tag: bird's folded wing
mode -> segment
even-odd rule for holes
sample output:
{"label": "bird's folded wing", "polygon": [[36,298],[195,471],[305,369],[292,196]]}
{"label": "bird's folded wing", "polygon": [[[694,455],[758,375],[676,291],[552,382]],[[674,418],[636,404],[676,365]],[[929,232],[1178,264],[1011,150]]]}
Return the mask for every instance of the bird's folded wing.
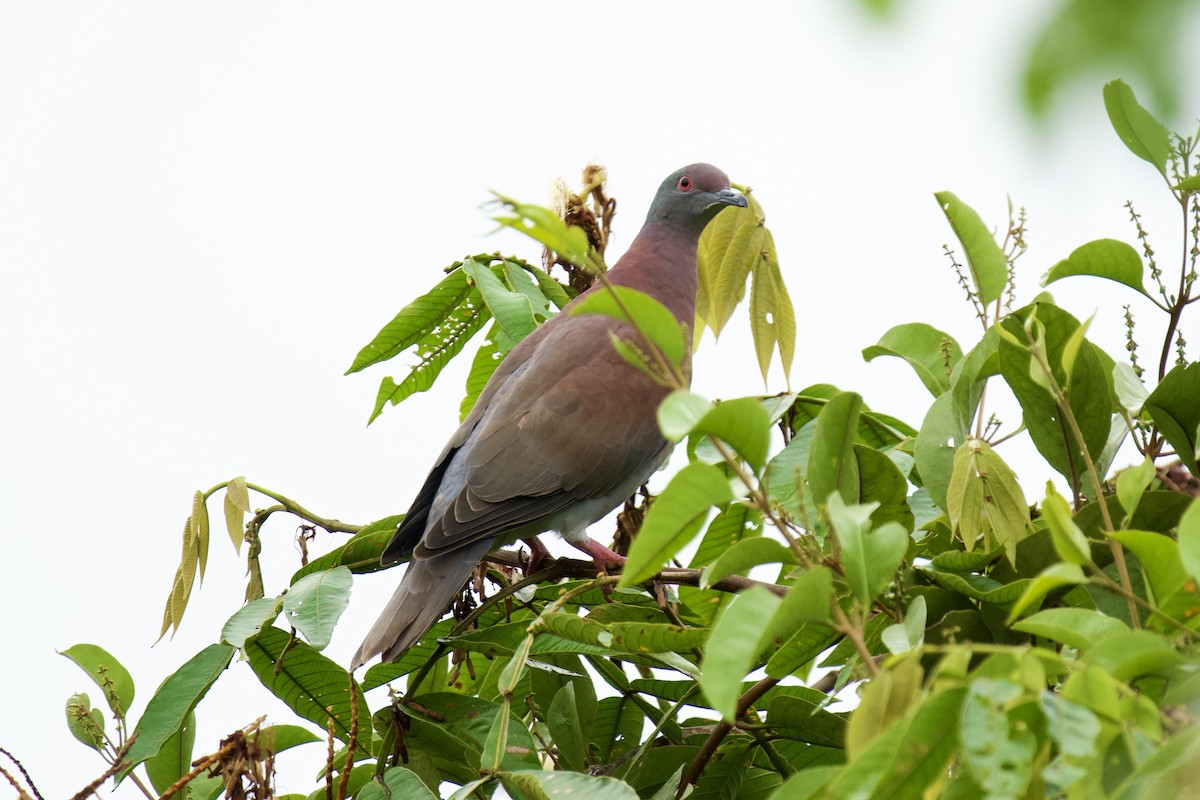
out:
{"label": "bird's folded wing", "polygon": [[[460,470],[448,469],[439,493],[449,490],[454,494],[440,509],[435,502],[421,545],[425,552],[455,549],[483,538],[495,538],[539,520],[580,501],[610,496],[633,478],[644,481],[658,465],[665,444],[656,424],[655,411],[666,391],[619,357],[605,333],[610,326],[593,318],[576,318],[570,330],[573,347],[564,347],[561,340],[541,349],[496,392],[453,458],[461,459]],[[446,485],[457,471],[459,486]],[[613,507],[624,498],[614,498]]]}

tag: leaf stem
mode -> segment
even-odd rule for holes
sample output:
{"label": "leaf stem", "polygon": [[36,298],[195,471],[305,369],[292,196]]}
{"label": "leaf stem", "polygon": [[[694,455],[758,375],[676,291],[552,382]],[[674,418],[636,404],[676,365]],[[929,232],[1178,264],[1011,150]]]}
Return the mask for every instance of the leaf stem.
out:
{"label": "leaf stem", "polygon": [[[1105,531],[1110,533],[1115,530],[1100,477],[1065,392],[1058,383],[1043,351],[1029,333],[1030,351],[1043,371],[1053,394],[1061,416],[1066,422],[1080,450],[1102,517]],[[1109,537],[1109,544],[1117,570],[1133,627],[1138,630],[1141,626],[1123,547],[1118,541]]]}

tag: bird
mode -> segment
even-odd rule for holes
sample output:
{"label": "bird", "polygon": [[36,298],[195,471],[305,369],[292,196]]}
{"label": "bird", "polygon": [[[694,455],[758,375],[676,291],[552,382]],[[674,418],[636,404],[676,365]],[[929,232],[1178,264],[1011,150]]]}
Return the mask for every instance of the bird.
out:
{"label": "bird", "polygon": [[[522,538],[531,545],[531,561],[546,553],[535,535],[552,530],[592,557],[599,567],[623,563],[624,558],[587,536],[587,527],[624,502],[666,461],[671,447],[658,428],[656,410],[670,390],[624,360],[609,335],[631,340],[637,335],[630,324],[602,314],[572,314],[570,309],[589,293],[607,290],[598,282],[519,342],[500,363],[473,408],[446,445],[380,559],[384,566],[409,558],[405,575],[351,660],[354,670],[379,654],[386,663],[414,646],[443,614],[468,577],[489,551]],[[710,164],[696,163],[673,172],[659,185],[641,230],[607,275],[609,282],[646,293],[667,307],[681,324],[695,325],[698,241],[704,228],[723,208],[748,206],[746,197],[732,188],[725,173]],[[690,381],[690,340],[682,373]]]}

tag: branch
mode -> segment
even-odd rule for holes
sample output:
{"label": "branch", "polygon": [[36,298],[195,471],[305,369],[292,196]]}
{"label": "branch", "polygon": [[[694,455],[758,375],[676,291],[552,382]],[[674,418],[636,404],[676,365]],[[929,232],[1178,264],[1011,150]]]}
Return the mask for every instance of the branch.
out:
{"label": "branch", "polygon": [[[509,596],[519,589],[531,584],[565,578],[591,579],[597,576],[597,568],[593,562],[579,559],[558,558],[551,561],[547,567],[502,590],[488,599],[488,603]],[[781,598],[787,594],[788,587],[735,575],[722,579],[708,588],[730,593],[739,593],[754,587],[764,588]],[[699,587],[702,570],[683,568],[665,568],[646,582]],[[501,566],[520,567],[522,563],[517,552],[509,550],[499,550],[488,554],[485,559]],[[481,613],[482,605],[464,619],[464,623],[473,622]],[[620,566],[607,568],[609,573],[615,575],[620,574]]]}
{"label": "branch", "polygon": [[[688,770],[687,774],[680,784],[675,798],[682,798],[688,786],[695,784],[707,764],[711,759],[723,740],[733,728],[734,724],[722,720],[716,725]],[[735,720],[741,717],[764,694],[778,683],[779,679],[767,677],[762,679],[748,690],[739,700],[734,717]]]}

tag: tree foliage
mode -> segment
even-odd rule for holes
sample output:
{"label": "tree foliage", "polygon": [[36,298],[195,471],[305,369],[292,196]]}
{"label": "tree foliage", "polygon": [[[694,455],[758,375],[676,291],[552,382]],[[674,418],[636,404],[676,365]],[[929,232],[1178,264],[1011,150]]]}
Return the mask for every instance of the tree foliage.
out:
{"label": "tree foliage", "polygon": [[[1112,280],[1151,299],[1168,318],[1167,333],[1150,372],[1142,368],[1130,319],[1129,353],[1113,357],[1087,339],[1088,328],[1043,293],[1016,308],[1012,276],[1026,248],[1023,213],[1010,221],[1000,242],[976,212],[949,191],[935,196],[962,250],[950,257],[981,325],[979,340],[962,344],[925,321],[896,326],[863,351],[864,358],[900,357],[931,395],[919,428],[867,407],[856,393],[828,386],[711,401],[687,390],[679,368],[684,337],[725,326],[750,279],[750,322],[760,365],[777,352],[786,370],[795,346],[791,307],[760,207],[725,210],[705,235],[697,329],[682,330],[643,295],[604,292],[584,311],[631,318],[640,336],[614,343],[626,358],[675,389],[659,410],[660,429],[686,452],[688,462],[652,501],[632,499],[620,516],[618,545],[630,548],[624,573],[597,577],[592,564],[562,559],[527,577],[512,552],[494,555],[433,630],[394,663],[372,666],[359,680],[321,653],[334,634],[356,574],[375,571],[398,515],[356,527],[318,516],[286,497],[238,477],[195,495],[184,531],[182,560],[168,594],[162,633],[178,627],[209,547],[208,503],[222,494],[227,530],[249,563],[246,599],[218,636],[162,683],[133,723],[134,678],[102,647],[81,643],[63,652],[97,683],[100,701],[78,693],[66,702],[70,731],[113,766],[105,775],[136,782],[149,795],[269,797],[273,754],[306,745],[321,776],[309,797],[490,797],[502,786],[512,798],[907,798],[1159,798],[1200,785],[1200,589],[1200,503],[1196,502],[1200,368],[1187,362],[1179,321],[1192,301],[1200,241],[1200,166],[1195,140],[1168,133],[1118,81],[1103,93],[1114,130],[1131,152],[1157,169],[1181,210],[1187,244],[1174,267],[1160,266],[1135,213],[1136,246],[1112,237],[1082,244],[1046,272],[1045,285],[1084,275]],[[487,330],[467,380],[464,414],[502,354],[568,301],[578,288],[515,256],[479,255],[452,264],[435,287],[403,309],[353,361],[352,372],[414,350],[419,365],[399,381],[384,378],[371,417],[429,385],[476,333]],[[270,728],[255,720],[197,758],[194,717],[229,712],[204,706],[205,694],[227,669],[248,669],[298,717]],[[262,521],[287,512],[342,539],[268,596],[258,565]],[[547,263],[565,262],[603,282],[603,239],[544,210],[502,198],[502,220],[548,247]],[[1062,482],[1023,487],[1004,458],[1005,441],[1027,435]],[[612,211],[598,181],[566,204],[601,233]],[[985,388],[1004,383],[1019,402],[1023,420],[1006,428],[990,414]],[[1136,447],[1133,465],[1112,467]]]}

